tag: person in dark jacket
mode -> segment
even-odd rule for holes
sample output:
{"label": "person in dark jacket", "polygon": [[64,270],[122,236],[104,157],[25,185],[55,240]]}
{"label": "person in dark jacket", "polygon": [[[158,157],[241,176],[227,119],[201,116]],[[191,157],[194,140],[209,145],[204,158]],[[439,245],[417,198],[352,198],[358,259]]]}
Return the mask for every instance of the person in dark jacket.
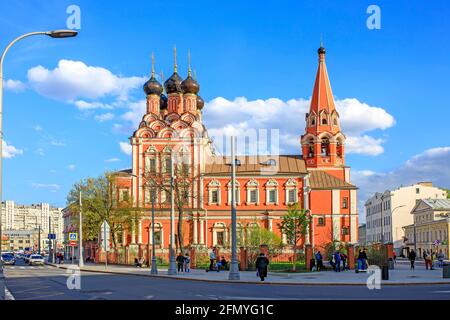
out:
{"label": "person in dark jacket", "polygon": [[176,259],[178,272],[183,272],[184,270],[184,261],[185,259],[182,253],[180,252]]}
{"label": "person in dark jacket", "polygon": [[316,261],[316,265],[317,271],[321,271],[323,267],[323,258],[320,251],[317,251],[316,256],[315,254]]}
{"label": "person in dark jacket", "polygon": [[411,265],[410,269],[413,270],[414,270],[415,266],[414,267],[416,256],[416,254],[414,250],[411,250],[408,255],[408,259],[410,260]]}
{"label": "person in dark jacket", "polygon": [[336,272],[340,272],[341,258],[341,256],[339,250],[337,250],[334,255],[335,265],[335,270]]}
{"label": "person in dark jacket", "polygon": [[265,253],[260,253],[260,255],[256,260],[256,267],[258,276],[261,278],[261,281],[264,281],[264,278],[267,277],[267,270],[269,263],[269,259],[263,254]]}
{"label": "person in dark jacket", "polygon": [[347,255],[343,254],[345,253],[340,253],[340,257],[342,262],[342,269],[344,272],[347,268],[346,261],[347,263]]}
{"label": "person in dark jacket", "polygon": [[367,256],[365,251],[366,249],[364,248],[363,250],[359,250],[358,257],[358,270],[365,270],[367,267]]}

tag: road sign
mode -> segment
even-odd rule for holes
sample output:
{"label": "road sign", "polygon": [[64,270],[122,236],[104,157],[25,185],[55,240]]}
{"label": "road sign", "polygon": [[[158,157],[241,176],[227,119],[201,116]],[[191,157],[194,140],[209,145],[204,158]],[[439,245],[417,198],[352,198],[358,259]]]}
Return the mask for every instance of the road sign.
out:
{"label": "road sign", "polygon": [[70,241],[69,244],[69,246],[73,246],[71,247],[77,246],[77,241]]}
{"label": "road sign", "polygon": [[56,239],[56,234],[48,234],[48,239],[52,240],[55,239]]}
{"label": "road sign", "polygon": [[102,247],[105,252],[108,252],[110,247],[109,238],[110,240],[110,227],[106,220],[105,220],[102,225],[101,228],[101,234],[102,240],[101,238]]}
{"label": "road sign", "polygon": [[76,233],[69,233],[69,240],[72,241],[78,241],[78,234]]}

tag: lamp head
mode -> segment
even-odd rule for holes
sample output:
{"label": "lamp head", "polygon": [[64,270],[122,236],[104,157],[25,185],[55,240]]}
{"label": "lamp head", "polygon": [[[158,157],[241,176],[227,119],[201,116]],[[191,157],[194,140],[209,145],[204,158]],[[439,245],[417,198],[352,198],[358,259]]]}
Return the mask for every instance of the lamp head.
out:
{"label": "lamp head", "polygon": [[66,29],[58,29],[60,30],[55,30],[49,31],[46,33],[47,35],[53,38],[64,38],[73,37],[77,36],[78,32],[78,31]]}

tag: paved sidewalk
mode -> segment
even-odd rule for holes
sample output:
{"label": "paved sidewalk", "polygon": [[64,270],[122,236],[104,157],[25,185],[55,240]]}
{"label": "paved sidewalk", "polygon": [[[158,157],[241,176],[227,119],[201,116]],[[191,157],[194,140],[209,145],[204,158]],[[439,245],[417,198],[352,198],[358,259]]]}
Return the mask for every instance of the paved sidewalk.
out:
{"label": "paved sidewalk", "polygon": [[[364,273],[356,273],[352,270],[338,273],[332,271],[301,273],[289,273],[269,272],[265,282],[261,282],[254,271],[240,271],[240,280],[234,281],[228,280],[228,271],[213,272],[207,272],[203,269],[192,269],[190,273],[179,273],[176,275],[168,275],[167,269],[158,269],[158,275],[150,275],[150,268],[138,268],[131,266],[109,265],[106,270],[104,264],[96,264],[86,263],[81,271],[145,276],[199,281],[218,282],[253,283],[270,284],[299,285],[365,285],[370,274]],[[437,268],[434,270],[427,270],[422,266],[417,266],[413,272],[409,268],[409,263],[399,262],[395,265],[395,270],[389,270],[389,280],[382,281],[382,285],[407,285],[430,284],[450,284],[450,279],[444,279],[442,276],[442,268]],[[58,267],[67,268],[71,264],[65,264]],[[50,264],[56,267],[56,264]]]}

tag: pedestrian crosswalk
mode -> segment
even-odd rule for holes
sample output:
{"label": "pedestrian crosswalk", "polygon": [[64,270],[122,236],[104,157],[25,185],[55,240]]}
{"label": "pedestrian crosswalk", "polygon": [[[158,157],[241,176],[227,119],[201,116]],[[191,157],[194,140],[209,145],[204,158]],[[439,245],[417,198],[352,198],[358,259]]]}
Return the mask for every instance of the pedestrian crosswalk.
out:
{"label": "pedestrian crosswalk", "polygon": [[43,266],[10,266],[8,269],[14,270],[19,269],[23,270],[24,269],[44,269],[47,267]]}

